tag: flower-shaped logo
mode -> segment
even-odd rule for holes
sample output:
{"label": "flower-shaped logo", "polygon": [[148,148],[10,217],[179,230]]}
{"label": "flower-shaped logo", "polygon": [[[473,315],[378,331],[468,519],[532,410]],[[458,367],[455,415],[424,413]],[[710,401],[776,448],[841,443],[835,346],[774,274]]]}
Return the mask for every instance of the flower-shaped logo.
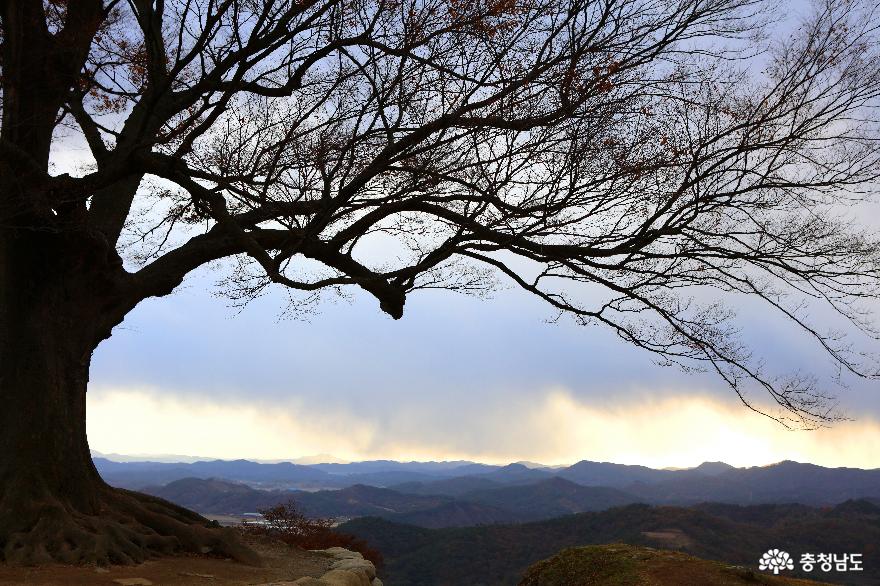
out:
{"label": "flower-shaped logo", "polygon": [[793,562],[790,556],[787,552],[776,549],[772,549],[763,554],[759,562],[759,570],[772,570],[774,574],[778,574],[780,570],[793,570]]}

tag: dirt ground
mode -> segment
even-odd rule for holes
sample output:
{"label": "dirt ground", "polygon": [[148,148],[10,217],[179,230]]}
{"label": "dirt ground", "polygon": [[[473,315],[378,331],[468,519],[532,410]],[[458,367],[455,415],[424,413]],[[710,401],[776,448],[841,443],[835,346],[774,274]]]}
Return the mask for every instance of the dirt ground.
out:
{"label": "dirt ground", "polygon": [[0,563],[0,585],[71,586],[118,586],[125,583],[125,579],[142,579],[129,584],[152,584],[157,586],[207,585],[255,585],[294,580],[306,576],[320,577],[329,568],[332,558],[325,555],[301,550],[273,540],[249,537],[247,543],[259,553],[266,566],[258,568],[248,566],[229,560],[199,556],[189,556],[158,558],[136,566],[114,566],[106,568],[67,566],[51,566],[34,568],[6,566]]}

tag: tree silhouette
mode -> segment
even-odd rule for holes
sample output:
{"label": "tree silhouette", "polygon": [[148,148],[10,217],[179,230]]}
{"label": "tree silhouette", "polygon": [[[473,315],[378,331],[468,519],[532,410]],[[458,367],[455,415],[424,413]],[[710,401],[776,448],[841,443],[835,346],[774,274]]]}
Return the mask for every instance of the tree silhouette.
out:
{"label": "tree silhouette", "polygon": [[[877,4],[826,0],[789,36],[775,39],[769,2],[741,0],[0,0],[2,91],[0,195],[0,557],[8,561],[132,562],[158,551],[211,550],[247,559],[248,551],[198,516],[153,498],[105,486],[91,463],[85,430],[85,396],[91,354],[140,301],[169,294],[198,266],[231,257],[228,292],[243,303],[272,285],[285,286],[298,304],[323,291],[355,286],[374,296],[383,312],[400,319],[408,293],[428,287],[477,292],[504,278],[585,324],[601,324],[667,362],[717,372],[748,405],[797,424],[816,425],[834,418],[829,397],[811,376],[770,374],[739,340],[726,299],[756,298],[783,314],[823,347],[842,370],[864,377],[877,377],[877,362],[840,332],[825,332],[807,319],[816,304],[830,307],[850,334],[874,336],[867,304],[878,296],[878,242],[841,210],[870,194],[878,175],[877,103],[880,75],[876,38]],[[53,172],[51,152],[89,151],[77,173]],[[362,244],[379,239],[395,243],[393,252],[378,260]],[[774,415],[746,392],[763,389],[782,409]]]}

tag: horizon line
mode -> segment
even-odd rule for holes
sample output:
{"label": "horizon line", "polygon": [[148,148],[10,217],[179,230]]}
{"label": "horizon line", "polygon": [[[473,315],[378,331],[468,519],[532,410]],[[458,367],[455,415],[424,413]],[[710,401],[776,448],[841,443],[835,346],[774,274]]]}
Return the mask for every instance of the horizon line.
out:
{"label": "horizon line", "polygon": [[[811,465],[829,469],[840,468],[867,470],[875,470],[880,468],[865,468],[850,466],[827,466],[811,462],[788,459],[762,464],[755,464],[747,466],[735,466],[720,460],[708,460],[693,466],[672,466],[655,468],[644,464],[629,464],[600,460],[592,460],[585,458],[572,463],[550,464],[524,460],[512,461],[502,464],[463,459],[439,460],[398,460],[390,458],[381,458],[361,460],[346,460],[334,457],[334,461],[317,461],[306,464],[300,461],[310,459],[315,456],[303,456],[292,458],[273,459],[251,458],[230,458],[210,456],[193,456],[181,454],[128,454],[113,452],[107,453],[91,449],[91,456],[103,458],[118,463],[149,462],[173,464],[190,464],[198,462],[206,462],[221,461],[225,462],[246,461],[261,464],[269,464],[288,463],[302,466],[345,465],[381,462],[389,462],[399,464],[454,464],[459,463],[463,465],[474,464],[489,466],[502,467],[519,464],[529,468],[562,469],[583,462],[621,466],[639,466],[655,470],[691,470],[707,464],[722,464],[734,469],[764,468],[789,462],[798,464]],[[118,460],[113,457],[129,458],[129,460]]]}

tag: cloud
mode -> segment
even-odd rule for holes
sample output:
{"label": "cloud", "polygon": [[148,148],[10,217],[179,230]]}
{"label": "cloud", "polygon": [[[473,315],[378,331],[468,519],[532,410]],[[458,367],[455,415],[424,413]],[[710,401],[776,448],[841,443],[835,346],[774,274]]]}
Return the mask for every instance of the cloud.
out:
{"label": "cloud", "polygon": [[102,452],[135,453],[185,453],[224,458],[286,459],[322,452],[353,460],[385,458],[428,460],[469,459],[499,464],[524,459],[550,463],[570,463],[584,459],[655,466],[692,466],[708,460],[722,460],[737,466],[758,465],[789,459],[831,466],[879,467],[875,446],[880,445],[880,423],[873,419],[842,423],[819,431],[788,431],[772,421],[709,394],[628,394],[615,401],[586,402],[565,388],[545,389],[530,399],[491,393],[470,407],[454,400],[430,403],[415,398],[392,409],[366,412],[302,400],[280,402],[217,400],[142,389],[115,388],[89,392],[88,429],[91,447]]}
{"label": "cloud", "polygon": [[[560,386],[591,405],[606,401],[612,388],[615,397],[648,387],[659,394],[700,392],[727,399],[733,394],[715,375],[683,372],[654,365],[654,356],[625,343],[604,327],[580,327],[565,318],[556,324],[545,321],[553,314],[545,304],[518,290],[501,291],[488,301],[442,292],[425,292],[408,300],[404,319],[395,321],[380,312],[370,295],[355,293],[351,302],[323,303],[311,321],[278,321],[284,306],[283,291],[275,289],[238,313],[213,295],[212,282],[221,275],[203,270],[173,296],[143,302],[96,352],[91,373],[92,384],[106,388],[148,388],[185,397],[209,394],[232,401],[262,400],[284,404],[291,396],[369,412],[393,410],[418,394],[425,410],[441,406],[448,396],[468,405],[488,394],[498,394],[535,404],[540,390]],[[746,345],[775,373],[805,370],[831,381],[828,359],[814,342],[753,302],[740,304]],[[826,390],[839,396],[843,410],[880,419],[880,395],[873,381],[854,381],[850,390],[831,387]]]}
{"label": "cloud", "polygon": [[[282,459],[324,452],[346,459],[469,459],[500,463],[526,459],[558,464],[586,459],[664,466],[687,466],[721,458],[733,464],[763,464],[788,458],[828,465],[880,466],[865,446],[879,446],[880,396],[873,381],[856,381],[850,389],[830,389],[860,421],[817,432],[792,433],[736,404],[733,392],[711,374],[696,374],[655,366],[652,355],[626,344],[603,327],[580,327],[567,320],[548,324],[549,307],[517,290],[500,291],[489,301],[440,292],[426,292],[408,299],[405,319],[395,321],[380,313],[370,295],[355,293],[350,302],[323,303],[310,321],[278,321],[285,299],[277,289],[237,313],[213,295],[212,282],[221,276],[203,269],[173,296],[143,302],[96,352],[91,374],[89,428],[92,447],[103,452],[142,453],[186,453],[202,456]],[[746,344],[775,371],[827,371],[827,359],[811,340],[753,301],[739,303]]]}
{"label": "cloud", "polygon": [[184,453],[226,459],[250,458],[269,459],[285,459],[293,456],[327,452],[346,457],[356,446],[369,444],[376,430],[370,423],[338,413],[331,416],[305,411],[294,402],[284,405],[268,405],[262,402],[214,402],[201,398],[189,396],[178,397],[145,389],[89,391],[87,401],[87,430],[91,448],[101,452],[130,454]]}
{"label": "cloud", "polygon": [[647,394],[640,399],[600,408],[578,401],[564,389],[549,392],[541,409],[535,413],[531,428],[550,430],[552,441],[545,444],[548,455],[558,455],[567,461],[581,453],[590,459],[657,467],[674,466],[693,466],[705,461],[721,460],[736,466],[763,465],[787,459],[834,467],[845,466],[871,468],[880,466],[880,456],[875,449],[880,443],[880,422],[870,419],[840,423],[832,427],[813,431],[787,430],[776,422],[747,410],[742,405],[721,400],[709,395],[683,395],[654,398]]}

